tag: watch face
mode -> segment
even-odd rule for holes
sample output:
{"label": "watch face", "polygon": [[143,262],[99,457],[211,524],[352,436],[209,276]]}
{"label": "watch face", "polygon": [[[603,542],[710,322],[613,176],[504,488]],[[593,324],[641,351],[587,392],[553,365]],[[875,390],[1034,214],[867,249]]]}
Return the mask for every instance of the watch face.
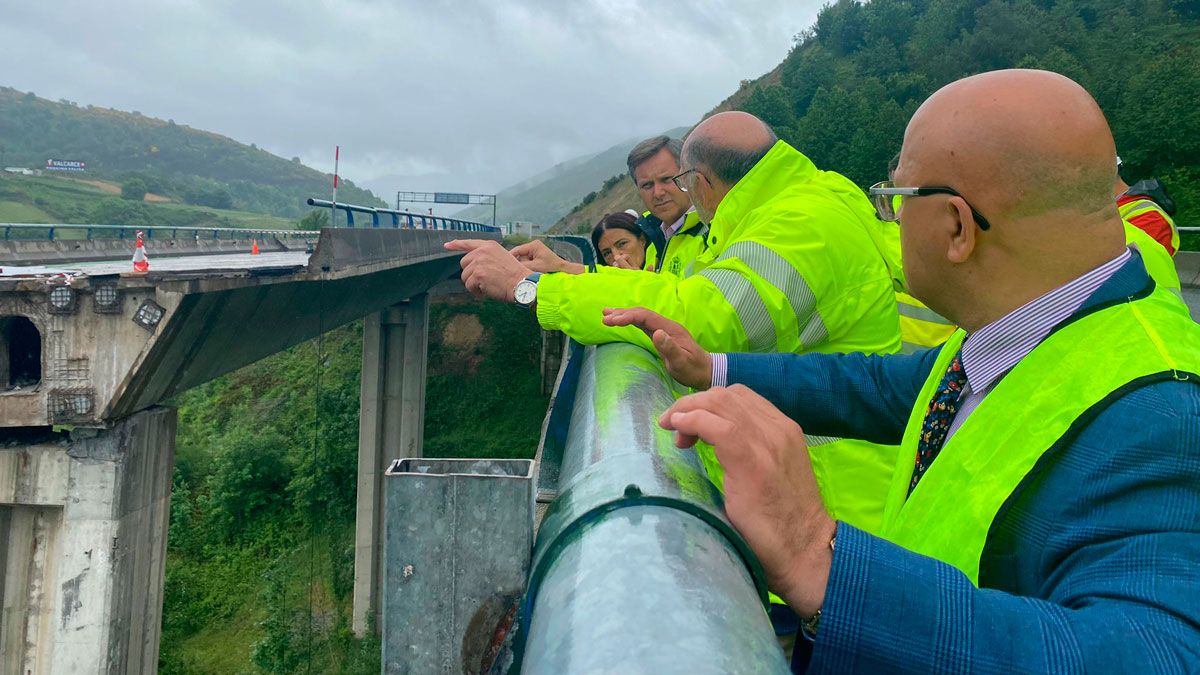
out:
{"label": "watch face", "polygon": [[536,297],[536,283],[526,279],[518,283],[515,289],[514,294],[515,301],[519,304],[524,305],[528,305],[532,304]]}

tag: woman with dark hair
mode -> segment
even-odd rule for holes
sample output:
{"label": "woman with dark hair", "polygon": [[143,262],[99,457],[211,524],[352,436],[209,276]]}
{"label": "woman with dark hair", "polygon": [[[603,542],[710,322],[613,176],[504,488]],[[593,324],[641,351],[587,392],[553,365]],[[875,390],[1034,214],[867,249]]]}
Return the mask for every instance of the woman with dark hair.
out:
{"label": "woman with dark hair", "polygon": [[641,231],[636,222],[636,217],[626,212],[606,214],[594,227],[591,236],[592,243],[597,255],[597,260],[605,265],[627,269],[641,270],[645,266],[648,241],[646,235]]}

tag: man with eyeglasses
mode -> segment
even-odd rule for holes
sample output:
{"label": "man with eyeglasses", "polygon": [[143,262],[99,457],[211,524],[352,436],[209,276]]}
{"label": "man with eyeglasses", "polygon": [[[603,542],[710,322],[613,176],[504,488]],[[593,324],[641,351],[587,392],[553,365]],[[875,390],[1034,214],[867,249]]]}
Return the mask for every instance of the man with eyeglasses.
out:
{"label": "man with eyeglasses", "polygon": [[[1112,193],[1115,147],[1106,120],[1090,94],[1066,77],[1045,71],[1011,70],[981,74],[947,85],[922,104],[908,125],[895,182],[870,189],[880,219],[899,218],[906,275],[913,294],[962,327],[943,347],[905,356],[706,354],[682,327],[641,309],[624,310],[619,320],[651,331],[670,372],[685,384],[712,389],[680,400],[659,418],[683,448],[699,439],[712,443],[727,472],[726,511],[764,566],[770,583],[806,621],[792,667],[817,672],[1200,672],[1200,401],[1200,329],[1178,297],[1155,284],[1136,249],[1128,248]],[[829,433],[900,444],[879,537],[837,520],[821,502],[804,434]]]}
{"label": "man with eyeglasses", "polygon": [[646,257],[646,270],[682,277],[685,269],[705,248],[708,230],[707,224],[699,218],[688,197],[672,179],[680,169],[681,141],[664,136],[657,136],[638,143],[630,152],[627,159],[629,174],[647,211],[641,214],[638,223],[650,240]]}
{"label": "man with eyeglasses", "polygon": [[[661,135],[640,142],[628,153],[627,162],[630,176],[646,209],[642,214],[630,210],[648,241],[644,271],[670,274],[676,277],[684,277],[685,270],[706,247],[708,225],[699,219],[686,194],[680,190],[672,178],[678,173],[682,141]],[[511,254],[528,269],[537,273],[560,272],[583,274],[590,270],[582,264],[568,262],[557,255],[543,241],[535,240],[512,248]],[[599,266],[590,271],[604,273],[611,271],[613,266]],[[613,283],[628,283],[624,280]]]}
{"label": "man with eyeglasses", "polygon": [[[561,330],[583,343],[629,342],[653,349],[651,339],[638,328],[606,325],[602,311],[610,307],[645,306],[685,326],[705,349],[724,351],[889,353],[899,350],[898,320],[891,279],[878,242],[880,224],[862,190],[840,174],[821,170],[756,117],[742,112],[725,112],[710,117],[696,126],[683,145],[680,172],[670,178],[688,195],[701,220],[710,224],[706,247],[682,277],[617,269],[601,274],[533,274],[494,242],[467,240],[447,243],[447,249],[464,251],[462,280],[471,292],[504,301],[534,306],[543,329]],[[812,439],[812,446],[821,445],[822,489],[841,517],[872,530],[879,522],[882,491],[890,475],[890,456],[863,442],[824,437]],[[720,486],[722,469],[710,452],[700,453],[712,479]],[[516,286],[535,286],[518,299]]]}

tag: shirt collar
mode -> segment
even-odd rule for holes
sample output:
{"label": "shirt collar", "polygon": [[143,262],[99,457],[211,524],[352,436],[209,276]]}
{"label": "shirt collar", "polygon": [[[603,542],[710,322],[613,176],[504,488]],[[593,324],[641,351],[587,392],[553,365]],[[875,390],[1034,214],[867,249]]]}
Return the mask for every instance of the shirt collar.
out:
{"label": "shirt collar", "polygon": [[670,225],[664,223],[661,227],[663,233],[667,239],[670,239],[682,226],[688,214],[694,212],[694,206],[688,208],[688,210]]}
{"label": "shirt collar", "polygon": [[1132,256],[1127,247],[1120,255],[1077,278],[1029,302],[994,322],[968,335],[962,346],[962,364],[970,389],[975,392],[985,391],[1045,339],[1054,328],[1075,313],[1092,294],[1115,274]]}

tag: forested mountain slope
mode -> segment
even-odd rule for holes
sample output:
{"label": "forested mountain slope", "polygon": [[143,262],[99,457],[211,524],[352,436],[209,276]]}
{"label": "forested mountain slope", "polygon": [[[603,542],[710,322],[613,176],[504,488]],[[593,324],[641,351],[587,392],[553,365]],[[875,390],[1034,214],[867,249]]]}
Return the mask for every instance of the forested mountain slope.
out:
{"label": "forested mountain slope", "polygon": [[841,0],[822,9],[814,26],[797,36],[797,42],[780,66],[777,82],[766,77],[748,87],[749,93],[734,106],[758,115],[772,125],[781,137],[811,157],[820,167],[842,172],[864,188],[885,177],[887,161],[899,150],[905,125],[920,102],[939,87],[963,76],[1000,68],[1025,67],[1055,70],[1080,82],[1095,96],[1111,122],[1128,182],[1150,176],[1160,176],[1179,205],[1178,222],[1182,225],[1200,225],[1200,107],[1194,102],[1200,87],[1200,2],[1073,0],[877,0],[868,2]]}

